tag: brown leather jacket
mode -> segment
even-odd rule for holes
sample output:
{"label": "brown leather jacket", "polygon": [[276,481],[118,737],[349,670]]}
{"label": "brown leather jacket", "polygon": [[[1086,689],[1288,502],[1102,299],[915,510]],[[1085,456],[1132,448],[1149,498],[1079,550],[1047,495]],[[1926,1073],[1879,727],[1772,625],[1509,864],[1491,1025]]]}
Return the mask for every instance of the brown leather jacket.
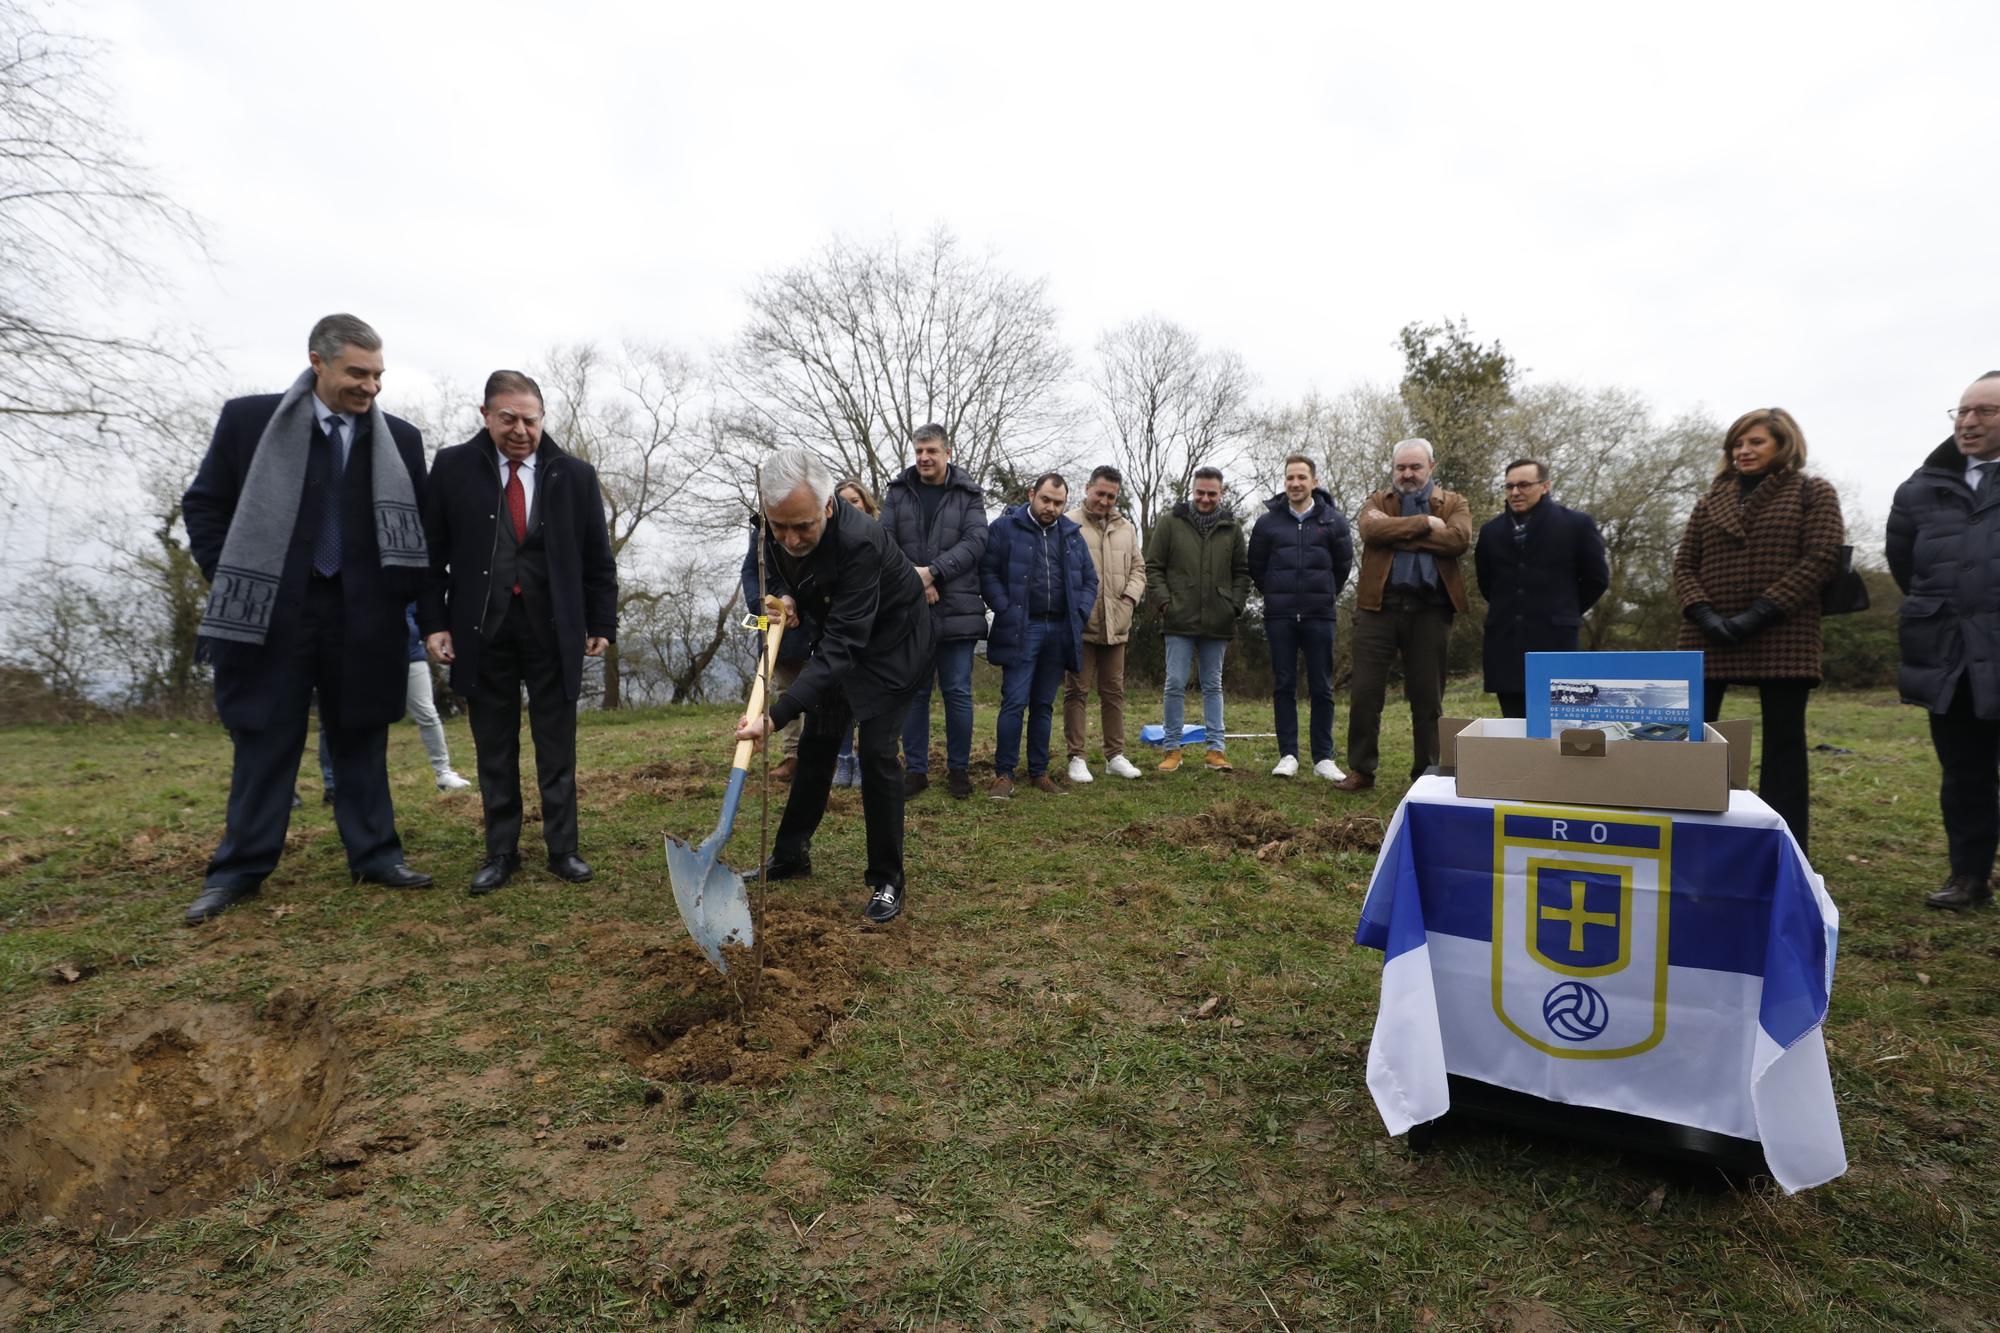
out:
{"label": "brown leather jacket", "polygon": [[1433,534],[1425,516],[1401,517],[1401,497],[1392,487],[1371,494],[1360,509],[1356,525],[1363,545],[1357,587],[1357,605],[1360,609],[1380,611],[1395,552],[1406,549],[1426,552],[1435,556],[1440,581],[1457,613],[1468,609],[1459,557],[1470,547],[1473,532],[1469,506],[1461,494],[1435,486],[1430,501],[1431,513],[1447,525],[1444,532]]}

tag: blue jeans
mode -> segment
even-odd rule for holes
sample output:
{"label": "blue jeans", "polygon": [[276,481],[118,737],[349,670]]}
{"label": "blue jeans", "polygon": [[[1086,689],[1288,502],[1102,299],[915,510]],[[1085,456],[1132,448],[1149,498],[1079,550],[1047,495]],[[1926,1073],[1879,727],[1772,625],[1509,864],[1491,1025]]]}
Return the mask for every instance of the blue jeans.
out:
{"label": "blue jeans", "polygon": [[[937,688],[942,695],[945,718],[947,766],[950,770],[965,770],[969,764],[973,719],[971,676],[976,640],[956,639],[937,643],[934,664]],[[929,761],[931,675],[929,671],[913,696],[903,730],[903,750],[906,770],[913,774],[927,774]]]}
{"label": "blue jeans", "polygon": [[1028,775],[1031,780],[1045,775],[1049,766],[1053,708],[1065,672],[1064,649],[1070,628],[1067,621],[1028,620],[1023,658],[1003,668],[1002,698],[996,734],[995,775],[1012,777],[1019,757],[1024,710],[1027,714]]}
{"label": "blue jeans", "polygon": [[1163,705],[1164,739],[1167,750],[1179,750],[1184,722],[1184,694],[1190,668],[1198,659],[1200,684],[1208,749],[1219,752],[1224,751],[1223,667],[1228,640],[1169,634],[1165,638],[1165,691]]}
{"label": "blue jeans", "polygon": [[1304,653],[1310,700],[1310,743],[1313,762],[1333,759],[1333,723],[1334,697],[1332,674],[1335,640],[1334,620],[1288,617],[1266,620],[1265,625],[1272,666],[1275,728],[1281,755],[1298,756],[1297,690],[1299,653]]}

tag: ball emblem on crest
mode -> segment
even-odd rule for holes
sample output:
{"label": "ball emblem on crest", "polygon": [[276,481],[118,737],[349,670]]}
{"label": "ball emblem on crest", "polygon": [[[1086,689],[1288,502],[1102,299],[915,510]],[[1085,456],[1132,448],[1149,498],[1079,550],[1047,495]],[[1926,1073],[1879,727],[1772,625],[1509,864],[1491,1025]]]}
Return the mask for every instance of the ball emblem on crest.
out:
{"label": "ball emblem on crest", "polygon": [[1557,1036],[1569,1041],[1578,1042],[1589,1040],[1601,1034],[1608,1024],[1608,1005],[1600,993],[1590,986],[1578,981],[1566,981],[1556,985],[1547,992],[1542,1005],[1543,1016],[1551,1031]]}

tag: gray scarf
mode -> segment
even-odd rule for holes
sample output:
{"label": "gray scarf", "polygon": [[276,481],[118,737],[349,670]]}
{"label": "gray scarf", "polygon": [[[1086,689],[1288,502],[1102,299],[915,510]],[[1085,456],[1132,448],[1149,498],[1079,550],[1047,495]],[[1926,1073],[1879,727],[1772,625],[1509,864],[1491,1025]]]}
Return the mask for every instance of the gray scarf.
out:
{"label": "gray scarf", "polygon": [[1228,506],[1224,504],[1218,504],[1214,510],[1204,514],[1189,501],[1189,516],[1197,531],[1204,537],[1208,536],[1216,526],[1226,515]]}
{"label": "gray scarf", "polygon": [[[199,632],[200,640],[265,643],[305,486],[308,458],[316,430],[315,415],[308,400],[316,379],[309,367],[284,394],[256,446],[225,539]],[[376,543],[383,568],[429,569],[429,557],[413,486],[379,403],[371,405],[369,417]]]}
{"label": "gray scarf", "polygon": [[[1420,594],[1436,593],[1441,587],[1434,556],[1426,552],[1398,548],[1393,558],[1389,587]],[[1434,482],[1428,481],[1417,493],[1400,493],[1402,516],[1428,515]]]}

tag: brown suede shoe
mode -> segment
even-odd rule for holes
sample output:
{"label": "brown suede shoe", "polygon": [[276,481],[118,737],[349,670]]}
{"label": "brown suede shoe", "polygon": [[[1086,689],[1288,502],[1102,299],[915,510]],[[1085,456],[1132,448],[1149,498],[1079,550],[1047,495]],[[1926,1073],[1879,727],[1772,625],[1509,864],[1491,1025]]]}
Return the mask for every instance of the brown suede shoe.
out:
{"label": "brown suede shoe", "polygon": [[775,780],[782,782],[791,782],[796,772],[797,762],[795,757],[786,757],[771,769],[771,777]]}
{"label": "brown suede shoe", "polygon": [[1222,772],[1232,772],[1233,768],[1222,751],[1210,750],[1206,752],[1204,763],[1207,769]]}
{"label": "brown suede shoe", "polygon": [[1347,792],[1358,792],[1372,788],[1376,784],[1372,773],[1357,771],[1351,771],[1343,778],[1333,783],[1334,789]]}
{"label": "brown suede shoe", "polygon": [[1066,789],[1049,776],[1046,774],[1030,779],[1029,785],[1035,790],[1046,794],[1060,796],[1068,794]]}
{"label": "brown suede shoe", "polygon": [[1010,800],[1014,793],[1014,782],[1010,776],[997,776],[989,786],[987,794],[989,799],[996,800]]}
{"label": "brown suede shoe", "polygon": [[1168,751],[1157,767],[1159,772],[1175,772],[1182,766],[1182,751],[1177,748]]}
{"label": "brown suede shoe", "polygon": [[1954,875],[1941,888],[1927,895],[1925,903],[1928,907],[1947,910],[1963,910],[1989,903],[1993,896],[1989,880],[1968,876]]}

